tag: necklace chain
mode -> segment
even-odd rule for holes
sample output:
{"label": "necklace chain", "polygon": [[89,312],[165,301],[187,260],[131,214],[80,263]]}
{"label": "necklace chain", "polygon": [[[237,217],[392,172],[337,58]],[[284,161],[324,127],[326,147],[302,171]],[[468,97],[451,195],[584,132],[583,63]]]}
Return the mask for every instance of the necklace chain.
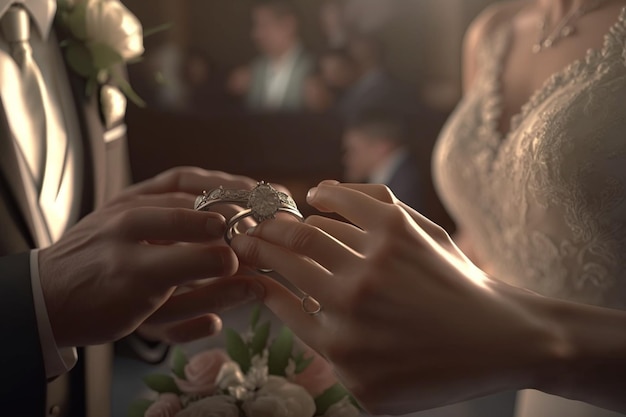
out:
{"label": "necklace chain", "polygon": [[536,54],[555,45],[559,41],[574,34],[576,30],[574,25],[576,21],[586,14],[597,8],[607,0],[596,0],[580,6],[571,10],[559,21],[551,32],[547,33],[547,24],[548,18],[546,12],[539,22],[538,27],[539,32],[537,41],[532,48],[532,52]]}

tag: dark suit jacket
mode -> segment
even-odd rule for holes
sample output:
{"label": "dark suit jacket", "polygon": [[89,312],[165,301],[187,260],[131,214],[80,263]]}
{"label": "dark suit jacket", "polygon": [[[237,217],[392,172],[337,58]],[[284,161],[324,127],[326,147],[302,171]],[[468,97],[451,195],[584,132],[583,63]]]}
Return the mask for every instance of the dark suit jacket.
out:
{"label": "dark suit jacket", "polygon": [[[44,365],[39,339],[32,295],[29,261],[29,250],[36,246],[28,225],[28,209],[16,157],[12,143],[13,139],[6,117],[7,109],[0,104],[0,338],[0,367],[2,374],[0,385],[0,414],[8,416],[43,416],[45,412],[46,384]],[[80,126],[84,150],[84,187],[82,191],[81,212],[83,216],[99,206],[123,187],[129,179],[129,169],[126,138],[124,134],[106,144],[104,137],[105,130],[100,113],[97,95],[87,99],[85,95],[85,82],[68,70]],[[75,370],[73,380],[77,389],[72,389],[72,415],[84,415],[83,375],[80,363]]]}
{"label": "dark suit jacket", "polygon": [[363,112],[373,108],[378,109],[383,109],[405,115],[413,114],[417,108],[417,103],[415,95],[412,92],[410,87],[393,78],[384,71],[380,71],[366,76],[361,79],[347,91],[344,94],[338,102],[337,109],[340,115],[346,119],[349,120]]}
{"label": "dark suit jacket", "polygon": [[397,198],[417,211],[421,211],[423,207],[422,195],[419,168],[415,160],[410,157],[406,157],[401,163],[396,170],[391,178],[386,185],[390,188]]}

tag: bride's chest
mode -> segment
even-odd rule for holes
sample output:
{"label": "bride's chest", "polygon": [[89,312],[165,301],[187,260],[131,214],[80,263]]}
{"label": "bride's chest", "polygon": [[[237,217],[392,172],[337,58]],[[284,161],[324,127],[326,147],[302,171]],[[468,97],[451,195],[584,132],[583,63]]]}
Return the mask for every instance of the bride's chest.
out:
{"label": "bride's chest", "polygon": [[557,76],[538,94],[533,97],[513,120],[510,131],[505,135],[500,133],[499,124],[504,109],[500,97],[490,92],[490,84],[483,85],[463,100],[442,133],[434,154],[434,168],[437,185],[445,200],[453,207],[460,200],[479,201],[492,211],[511,206],[518,209],[529,204],[546,207],[563,202],[574,195],[583,198],[597,189],[598,176],[612,174],[604,168],[619,160],[626,172],[626,137],[622,130],[626,116],[626,76],[622,74],[616,77],[605,78],[596,76],[585,72],[568,77]]}

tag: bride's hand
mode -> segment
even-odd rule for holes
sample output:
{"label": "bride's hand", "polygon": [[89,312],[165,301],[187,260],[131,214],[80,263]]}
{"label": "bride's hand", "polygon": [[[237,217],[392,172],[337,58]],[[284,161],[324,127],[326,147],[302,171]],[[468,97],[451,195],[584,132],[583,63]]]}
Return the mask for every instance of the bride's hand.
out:
{"label": "bride's hand", "polygon": [[[377,413],[401,413],[438,406],[486,394],[499,389],[516,388],[533,384],[525,360],[536,360],[534,349],[546,340],[541,323],[526,318],[512,300],[492,289],[503,285],[490,280],[460,252],[444,230],[401,203],[384,186],[350,185],[324,182],[310,192],[308,202],[321,211],[338,213],[355,225],[316,216],[309,218],[305,224],[281,220],[264,222],[248,234],[236,237],[231,244],[241,261],[254,266],[274,269],[298,288],[320,302],[322,310],[317,316],[305,313],[301,298],[268,277],[259,277],[266,290],[265,302],[301,338],[333,363],[342,382],[368,410]],[[524,357],[512,358],[506,347],[524,346]],[[495,387],[492,371],[502,371],[503,367],[508,370],[506,379],[499,378]]]}

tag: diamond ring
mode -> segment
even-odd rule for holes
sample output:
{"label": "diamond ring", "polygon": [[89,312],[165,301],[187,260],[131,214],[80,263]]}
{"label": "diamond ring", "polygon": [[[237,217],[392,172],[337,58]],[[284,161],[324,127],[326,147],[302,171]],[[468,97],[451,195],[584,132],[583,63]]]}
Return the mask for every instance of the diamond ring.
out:
{"label": "diamond ring", "polygon": [[212,205],[219,204],[233,204],[239,206],[244,209],[229,219],[225,236],[226,241],[230,243],[234,235],[241,233],[238,229],[239,222],[246,218],[251,217],[258,223],[274,218],[278,212],[282,212],[292,215],[302,222],[303,218],[294,200],[287,194],[279,191],[266,182],[260,181],[256,187],[249,191],[245,190],[231,190],[220,187],[209,192],[205,192],[201,195],[197,197],[194,206],[195,210],[208,211]]}

